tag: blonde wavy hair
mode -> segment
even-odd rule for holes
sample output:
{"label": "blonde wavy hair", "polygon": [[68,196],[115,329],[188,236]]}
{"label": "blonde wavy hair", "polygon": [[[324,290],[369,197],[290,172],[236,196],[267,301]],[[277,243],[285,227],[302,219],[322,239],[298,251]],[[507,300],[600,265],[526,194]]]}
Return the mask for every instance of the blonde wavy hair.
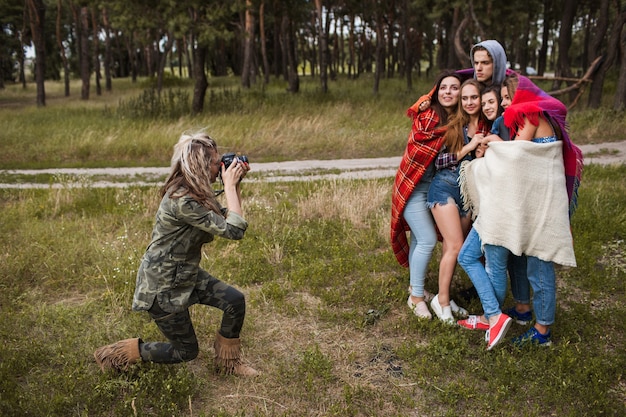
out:
{"label": "blonde wavy hair", "polygon": [[[469,85],[475,86],[480,97],[482,90],[482,85],[475,79],[469,79],[464,81],[460,88],[458,107],[456,112],[449,120],[447,126],[447,130],[445,134],[445,144],[449,152],[455,153],[461,150],[464,144],[464,126],[468,125],[470,121],[470,116],[463,110],[462,99],[462,94],[463,88]],[[484,119],[484,115],[479,110],[479,118]]]}
{"label": "blonde wavy hair", "polygon": [[160,192],[161,198],[167,193],[172,198],[179,198],[186,195],[190,196],[200,204],[208,209],[212,210],[219,214],[222,214],[220,206],[216,199],[210,180],[211,164],[219,161],[220,156],[217,150],[217,144],[209,135],[203,132],[183,133],[174,147],[174,151],[172,156],[170,173]]}

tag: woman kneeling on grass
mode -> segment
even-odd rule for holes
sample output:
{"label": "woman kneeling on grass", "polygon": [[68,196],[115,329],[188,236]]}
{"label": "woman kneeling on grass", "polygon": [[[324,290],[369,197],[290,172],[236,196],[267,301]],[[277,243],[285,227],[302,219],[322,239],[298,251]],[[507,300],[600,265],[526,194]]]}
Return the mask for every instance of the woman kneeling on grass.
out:
{"label": "woman kneeling on grass", "polygon": [[[138,311],[147,311],[169,342],[144,342],[139,338],[126,339],[97,349],[93,355],[101,369],[127,370],[131,364],[141,361],[172,364],[192,360],[197,357],[199,349],[198,342],[189,314],[189,307],[194,304],[204,304],[224,310],[222,321],[214,343],[215,353],[215,368],[217,372],[242,376],[256,376],[258,372],[242,362],[239,337],[245,317],[245,298],[240,291],[214,277],[199,267],[202,246],[217,236],[235,240],[242,239],[248,225],[242,216],[240,182],[250,168],[247,163],[236,160],[226,169],[223,165],[214,140],[204,133],[182,134],[174,149],[169,176],[161,190],[162,199],[157,214],[151,242],[148,246],[138,271],[135,294],[132,309]],[[219,175],[223,180],[227,208],[223,208],[218,202],[211,185]]]}

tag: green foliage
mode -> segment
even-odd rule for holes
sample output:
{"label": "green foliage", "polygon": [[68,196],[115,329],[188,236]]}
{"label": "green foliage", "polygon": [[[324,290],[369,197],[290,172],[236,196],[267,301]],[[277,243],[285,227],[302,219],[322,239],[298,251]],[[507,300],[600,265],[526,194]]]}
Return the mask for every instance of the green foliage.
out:
{"label": "green foliage", "polygon": [[118,118],[143,119],[176,119],[188,115],[191,109],[191,101],[188,91],[177,89],[178,90],[167,89],[160,92],[153,88],[145,90],[137,98],[121,99],[115,113]]}
{"label": "green foliage", "polygon": [[233,90],[225,88],[221,91],[213,89],[209,90],[209,95],[207,101],[207,107],[210,113],[217,114],[225,114],[238,113],[243,111],[245,107],[243,101],[241,90],[231,91]]}

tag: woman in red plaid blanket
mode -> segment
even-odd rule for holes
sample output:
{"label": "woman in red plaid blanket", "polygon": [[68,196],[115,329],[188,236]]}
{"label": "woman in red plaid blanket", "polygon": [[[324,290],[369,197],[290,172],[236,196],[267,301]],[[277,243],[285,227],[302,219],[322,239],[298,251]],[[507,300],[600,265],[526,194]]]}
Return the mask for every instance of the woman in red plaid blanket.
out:
{"label": "woman in red plaid blanket", "polygon": [[[461,83],[461,76],[453,71],[446,71],[438,76],[430,108],[424,111],[419,111],[419,101],[408,109],[407,114],[413,121],[406,148],[395,178],[392,195],[391,243],[395,255],[399,263],[410,270],[410,294],[406,303],[416,316],[430,319],[432,316],[426,304],[424,284],[428,264],[437,241],[437,234],[432,216],[426,202],[428,190],[435,171],[434,161],[445,141],[446,124],[450,116],[457,108]],[[407,238],[406,231],[410,231],[410,244]]]}

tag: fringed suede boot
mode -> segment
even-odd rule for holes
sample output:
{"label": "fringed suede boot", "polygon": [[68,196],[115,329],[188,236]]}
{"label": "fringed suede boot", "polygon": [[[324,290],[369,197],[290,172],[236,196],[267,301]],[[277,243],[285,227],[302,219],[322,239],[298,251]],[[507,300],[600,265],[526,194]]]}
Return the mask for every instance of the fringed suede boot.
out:
{"label": "fringed suede boot", "polygon": [[249,366],[245,365],[242,361],[241,357],[240,338],[224,338],[218,331],[214,342],[215,356],[214,364],[216,372],[227,375],[230,374],[245,377],[253,377],[259,374],[256,370]]}
{"label": "fringed suede boot", "polygon": [[135,363],[141,360],[139,345],[142,339],[136,338],[119,341],[109,345],[98,348],[94,353],[95,359],[103,372],[109,369],[113,369],[119,371],[126,371],[130,365]]}

